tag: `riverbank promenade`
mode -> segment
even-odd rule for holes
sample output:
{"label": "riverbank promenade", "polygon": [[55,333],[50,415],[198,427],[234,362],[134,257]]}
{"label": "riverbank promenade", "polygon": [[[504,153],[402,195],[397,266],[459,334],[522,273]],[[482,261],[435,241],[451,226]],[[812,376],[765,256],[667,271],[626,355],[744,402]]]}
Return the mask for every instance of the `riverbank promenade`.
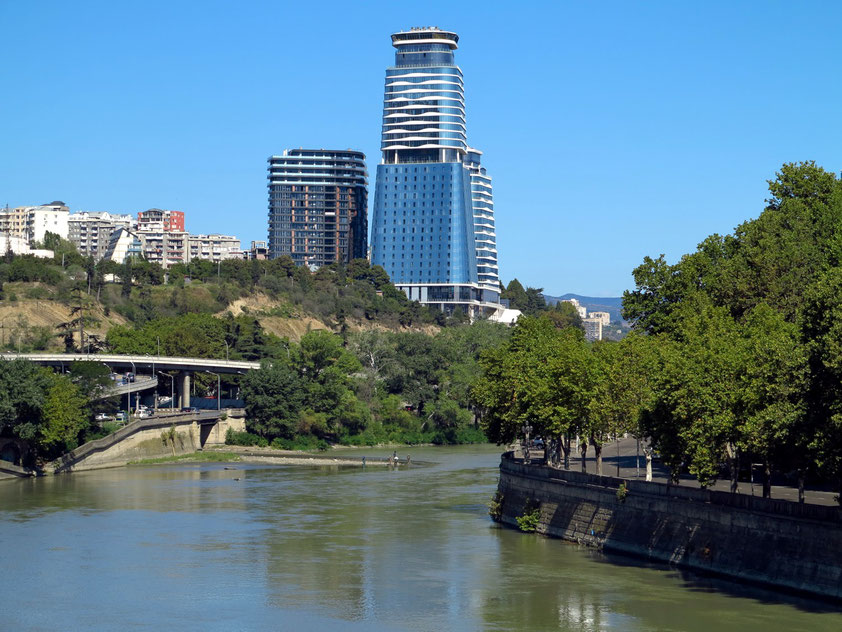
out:
{"label": "riverbank promenade", "polygon": [[[603,446],[602,457],[602,474],[606,476],[615,476],[620,478],[645,480],[646,470],[642,444],[638,456],[636,439],[630,438],[621,438],[619,442],[608,442]],[[805,494],[805,502],[823,505],[836,505],[837,492],[813,488],[808,485]],[[762,496],[762,471],[760,467],[754,467],[754,483],[749,480],[739,480],[738,493],[747,495]],[[798,502],[798,488],[793,486],[772,484],[771,498]],[[656,460],[653,464],[653,482],[668,483],[668,468]],[[570,457],[570,471],[582,471],[582,460],[574,442]],[[592,447],[588,448],[585,472],[596,475],[596,461]],[[707,488],[717,491],[730,491],[730,481],[727,476]],[[680,485],[692,488],[700,488],[699,483],[691,475],[684,473],[680,480]],[[540,453],[536,450],[531,450],[533,457]],[[618,459],[620,464],[619,475],[617,468]],[[773,473],[773,481],[777,483],[776,477]]]}

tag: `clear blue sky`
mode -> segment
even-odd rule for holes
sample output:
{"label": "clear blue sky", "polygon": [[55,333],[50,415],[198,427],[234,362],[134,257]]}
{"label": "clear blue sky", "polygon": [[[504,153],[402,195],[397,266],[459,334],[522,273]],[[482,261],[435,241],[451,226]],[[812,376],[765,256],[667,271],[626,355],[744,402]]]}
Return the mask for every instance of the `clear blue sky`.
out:
{"label": "clear blue sky", "polygon": [[49,2],[0,0],[0,204],[13,206],[64,200],[72,209],[132,213],[154,207],[184,210],[189,231],[236,234],[244,241],[267,238],[266,157],[290,147],[355,148],[368,155],[373,200],[373,175],[378,162],[384,71],[394,61],[389,33],[414,26],[435,25],[460,33],[457,59],[465,74],[469,142],[480,149],[494,182],[501,278],[545,289],[545,293],[616,296],[632,285],[631,270],[647,255],[665,253],[672,262],[712,232],[724,233],[763,210],[767,181],[784,162],[814,159],[829,170],[842,170],[842,3],[836,2],[474,2],[182,2]]}

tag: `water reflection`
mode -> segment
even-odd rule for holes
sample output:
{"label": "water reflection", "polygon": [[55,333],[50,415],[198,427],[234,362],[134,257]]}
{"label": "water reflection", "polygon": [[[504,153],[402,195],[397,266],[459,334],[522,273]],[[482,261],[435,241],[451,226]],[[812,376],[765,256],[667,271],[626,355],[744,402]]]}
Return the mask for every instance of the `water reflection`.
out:
{"label": "water reflection", "polygon": [[436,465],[409,469],[264,467],[241,465],[231,471],[218,464],[138,467],[0,484],[0,538],[6,551],[0,582],[4,605],[4,629],[54,629],[68,626],[112,629],[128,627],[226,629],[553,630],[838,630],[842,617],[822,606],[810,609],[811,602],[781,603],[726,583],[720,587],[705,580],[621,558],[621,565],[587,549],[495,527],[488,519],[485,506],[496,484],[497,453],[490,447],[413,450],[413,461],[436,461]]}

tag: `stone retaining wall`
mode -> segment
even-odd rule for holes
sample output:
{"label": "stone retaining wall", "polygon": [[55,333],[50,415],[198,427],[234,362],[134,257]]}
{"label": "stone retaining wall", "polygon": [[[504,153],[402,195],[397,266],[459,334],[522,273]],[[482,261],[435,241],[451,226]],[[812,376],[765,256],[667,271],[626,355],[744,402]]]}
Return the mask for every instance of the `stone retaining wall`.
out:
{"label": "stone retaining wall", "polygon": [[[225,433],[229,427],[237,430],[245,428],[245,421],[241,409],[230,409],[222,415],[216,411],[168,415],[136,420],[104,438],[92,441],[62,456],[45,467],[47,473],[61,473],[121,466],[133,461],[191,453],[205,446],[224,444]],[[172,428],[176,429],[174,440],[161,436]]]}
{"label": "stone retaining wall", "polygon": [[[502,495],[501,522],[517,528],[516,518],[535,506],[540,510],[539,533],[613,551],[743,580],[842,601],[842,512],[840,508],[797,503],[634,480],[627,480],[554,469],[541,465],[523,465],[507,453],[501,462],[498,492]],[[623,500],[617,497],[622,482],[628,490]]]}

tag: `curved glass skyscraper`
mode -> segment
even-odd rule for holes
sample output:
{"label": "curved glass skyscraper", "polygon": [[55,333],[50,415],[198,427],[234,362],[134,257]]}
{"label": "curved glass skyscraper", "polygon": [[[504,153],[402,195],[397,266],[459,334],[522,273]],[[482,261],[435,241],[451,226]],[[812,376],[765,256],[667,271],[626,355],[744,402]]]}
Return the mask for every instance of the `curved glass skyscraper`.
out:
{"label": "curved glass skyscraper", "polygon": [[480,163],[481,152],[468,148],[465,121],[464,89],[461,69],[455,65],[454,56],[459,37],[454,33],[435,28],[417,28],[392,35],[396,64],[386,70],[381,148],[382,160],[377,169],[372,227],[372,263],[383,266],[394,283],[411,299],[438,306],[448,313],[460,308],[473,316],[493,314],[500,309],[496,243],[490,178]]}

